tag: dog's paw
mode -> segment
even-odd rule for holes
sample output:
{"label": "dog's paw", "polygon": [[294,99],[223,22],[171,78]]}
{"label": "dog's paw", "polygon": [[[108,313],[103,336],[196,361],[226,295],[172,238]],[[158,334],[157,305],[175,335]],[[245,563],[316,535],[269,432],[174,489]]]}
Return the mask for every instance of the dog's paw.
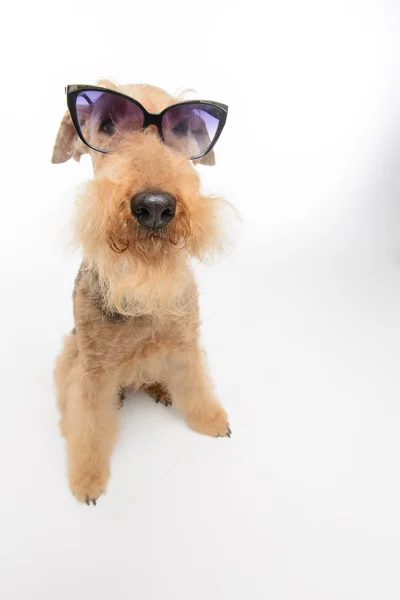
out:
{"label": "dog's paw", "polygon": [[191,415],[188,420],[191,428],[196,431],[203,434],[215,437],[231,437],[231,432],[226,411],[220,406],[215,407],[207,407],[203,410]]}
{"label": "dog's paw", "polygon": [[70,475],[70,487],[73,494],[78,501],[83,502],[89,505],[91,503],[95,506],[97,500],[106,490],[109,477],[109,471],[105,470],[102,472],[91,472],[87,470],[82,472],[75,472]]}
{"label": "dog's paw", "polygon": [[151,385],[144,388],[144,391],[158,403],[160,402],[166,406],[172,405],[172,400],[170,395],[167,389],[160,383],[156,383]]}

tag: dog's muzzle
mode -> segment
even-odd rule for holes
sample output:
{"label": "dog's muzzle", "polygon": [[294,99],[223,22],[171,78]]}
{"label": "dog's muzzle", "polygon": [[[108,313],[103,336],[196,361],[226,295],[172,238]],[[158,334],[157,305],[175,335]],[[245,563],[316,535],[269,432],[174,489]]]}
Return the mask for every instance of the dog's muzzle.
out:
{"label": "dog's muzzle", "polygon": [[156,229],[164,227],[175,217],[176,203],[175,198],[168,193],[157,191],[144,191],[132,197],[131,202],[131,209],[133,216],[137,219],[138,223],[144,227],[151,229]]}

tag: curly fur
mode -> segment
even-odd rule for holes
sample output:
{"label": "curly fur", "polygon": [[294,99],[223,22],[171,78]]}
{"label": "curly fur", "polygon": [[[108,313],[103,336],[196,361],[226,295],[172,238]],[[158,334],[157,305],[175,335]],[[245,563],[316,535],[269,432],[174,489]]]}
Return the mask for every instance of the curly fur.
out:
{"label": "curly fur", "polygon": [[[199,321],[196,286],[190,266],[191,257],[202,260],[224,247],[218,218],[225,201],[202,193],[199,176],[192,163],[163,144],[153,127],[143,131],[120,135],[117,151],[105,156],[90,150],[95,176],[84,188],[77,200],[74,229],[76,241],[82,249],[84,258],[74,289],[75,332],[68,336],[55,366],[55,378],[61,415],[61,429],[67,440],[70,486],[78,500],[93,501],[106,489],[110,471],[110,454],[119,429],[117,415],[122,388],[160,390],[185,417],[194,430],[216,436],[230,435],[226,413],[217,400],[205,366],[205,357],[198,344]],[[131,197],[145,189],[167,192],[176,198],[176,214],[168,226],[160,230],[149,230],[141,227],[131,212]],[[66,115],[61,124],[53,154],[53,162],[63,162],[72,156],[78,160],[83,153],[89,151],[71,132],[71,124]],[[175,99],[154,86],[138,85],[118,88],[138,99],[148,110],[159,111]],[[116,87],[110,82],[101,82],[108,87]]]}

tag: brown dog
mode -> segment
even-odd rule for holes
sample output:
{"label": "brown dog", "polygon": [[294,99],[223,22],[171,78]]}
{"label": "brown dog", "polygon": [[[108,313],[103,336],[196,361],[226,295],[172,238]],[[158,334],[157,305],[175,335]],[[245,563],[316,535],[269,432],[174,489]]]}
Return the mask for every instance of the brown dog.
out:
{"label": "brown dog", "polygon": [[[78,199],[75,226],[76,237],[84,255],[73,293],[75,329],[65,340],[64,347],[56,362],[55,376],[61,419],[61,430],[67,441],[70,486],[78,501],[94,502],[106,489],[110,473],[110,455],[118,432],[118,412],[124,388],[143,389],[156,399],[176,407],[195,431],[214,436],[230,436],[230,431],[226,412],[216,398],[205,365],[204,355],[199,345],[199,322],[197,288],[190,266],[190,257],[202,258],[221,246],[218,224],[218,212],[223,200],[201,194],[199,177],[191,161],[181,149],[197,142],[199,148],[207,135],[202,118],[191,124],[193,135],[189,136],[186,122],[176,121],[170,138],[181,140],[179,149],[163,142],[155,125],[126,128],[129,106],[124,104],[125,114],[104,121],[104,111],[92,92],[92,100],[83,98],[80,110],[81,140],[68,112],[61,121],[51,162],[62,163],[73,157],[77,161],[84,152],[90,152],[95,176]],[[98,84],[134,98],[151,114],[158,113],[177,101],[163,90],[147,85],[116,86],[107,80]],[[100,148],[112,143],[112,152],[104,153],[92,149],[82,142],[82,134],[91,147]],[[214,159],[212,150],[198,160],[212,165]]]}

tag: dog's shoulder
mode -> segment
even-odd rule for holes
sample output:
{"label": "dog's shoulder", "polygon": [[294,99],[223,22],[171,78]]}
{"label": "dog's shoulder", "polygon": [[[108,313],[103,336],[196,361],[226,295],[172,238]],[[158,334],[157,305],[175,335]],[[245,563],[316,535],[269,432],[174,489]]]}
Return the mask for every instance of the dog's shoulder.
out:
{"label": "dog's shoulder", "polygon": [[90,312],[93,316],[97,315],[112,321],[120,321],[126,318],[116,311],[109,312],[106,307],[101,289],[97,270],[86,263],[82,262],[75,280],[73,292],[73,296],[74,304],[84,305],[85,311]]}

